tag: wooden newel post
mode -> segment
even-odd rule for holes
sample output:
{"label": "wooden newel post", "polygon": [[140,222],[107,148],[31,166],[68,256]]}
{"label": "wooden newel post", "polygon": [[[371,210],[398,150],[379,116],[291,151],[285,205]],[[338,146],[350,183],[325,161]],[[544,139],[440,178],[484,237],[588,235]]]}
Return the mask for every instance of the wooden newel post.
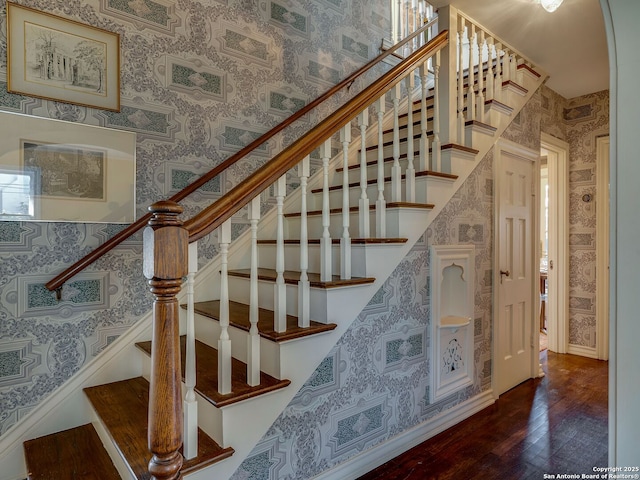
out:
{"label": "wooden newel post", "polygon": [[183,228],[178,216],[182,211],[182,207],[171,201],[160,201],[149,207],[153,215],[143,233],[143,271],[154,297],[153,314],[153,329],[148,424],[148,446],[153,455],[149,463],[149,471],[153,478],[159,480],[171,480],[180,478],[180,470],[184,459],[179,451],[183,441],[183,419],[181,389],[181,363],[179,339],[179,305],[176,296],[181,289],[182,279],[188,273],[188,232]]}

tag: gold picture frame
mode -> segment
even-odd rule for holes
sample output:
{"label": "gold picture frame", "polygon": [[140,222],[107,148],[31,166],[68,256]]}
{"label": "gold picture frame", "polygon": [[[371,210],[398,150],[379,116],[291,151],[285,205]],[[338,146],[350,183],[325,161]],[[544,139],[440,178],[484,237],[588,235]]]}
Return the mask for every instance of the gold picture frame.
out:
{"label": "gold picture frame", "polygon": [[119,34],[12,3],[7,2],[7,91],[14,93],[112,111],[120,111],[120,83]]}

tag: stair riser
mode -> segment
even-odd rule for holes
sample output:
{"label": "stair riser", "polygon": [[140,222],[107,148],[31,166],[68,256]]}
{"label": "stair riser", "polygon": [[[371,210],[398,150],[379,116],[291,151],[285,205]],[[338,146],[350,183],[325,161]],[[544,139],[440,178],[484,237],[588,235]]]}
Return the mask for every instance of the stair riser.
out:
{"label": "stair riser", "polygon": [[[349,183],[355,183],[360,181],[360,174],[361,170],[358,163],[354,163],[359,167],[349,169]],[[367,179],[377,179],[377,158],[375,163],[366,167],[366,175]],[[385,161],[383,164],[384,177],[390,177],[393,165],[393,161]],[[414,169],[417,171],[421,170],[420,165],[422,164],[419,153],[414,154]],[[342,184],[342,170],[333,177],[333,185]],[[408,165],[408,158],[401,158],[399,161],[403,173]],[[431,155],[429,153],[425,165],[430,165],[430,159]]]}
{"label": "stair riser", "polygon": [[[260,357],[261,371],[277,378],[281,378],[281,367],[279,361],[281,344],[260,338]],[[212,347],[217,349],[221,331],[219,322],[203,315],[196,314],[195,321],[196,336],[198,340]],[[249,335],[245,330],[230,326],[228,331],[232,344],[232,356],[240,360],[247,364],[247,352],[248,348],[247,344]]]}
{"label": "stair riser", "polygon": [[[397,244],[372,244],[368,245],[352,245],[351,250],[351,273],[352,277],[376,277],[371,263],[370,252],[374,251],[379,253],[386,249],[392,249],[397,248]],[[299,245],[285,245],[285,265],[288,270],[299,270],[300,250]],[[259,252],[260,263],[262,267],[274,269],[275,265],[276,245],[261,245]],[[309,248],[309,271],[319,273],[320,269],[319,254],[319,246],[312,244]],[[341,254],[341,250],[339,245],[332,246],[332,256],[333,274],[340,274]],[[420,212],[420,216],[422,220],[427,217],[425,212]],[[398,216],[396,214],[394,219],[390,218],[390,221],[397,220]]]}
{"label": "stair riser", "polygon": [[[310,319],[324,324],[334,322],[340,318],[335,298],[341,296],[341,292],[351,289],[364,288],[360,286],[354,286],[350,287],[328,289],[314,288],[310,288]],[[242,303],[249,304],[250,280],[245,278],[230,276],[229,281],[230,300]],[[258,281],[258,286],[259,306],[273,311],[274,307],[274,282]],[[298,286],[286,284],[286,293],[287,315],[298,316]]]}
{"label": "stair riser", "polygon": [[[416,195],[413,201],[417,203],[434,203],[437,199],[442,186],[450,186],[453,182],[452,180],[429,176],[416,177]],[[392,192],[391,182],[385,182],[384,189],[384,198],[387,203],[395,201],[407,201],[404,184],[402,180],[401,185],[402,194],[400,199],[395,199],[391,196]],[[329,192],[330,209],[342,207],[342,189],[337,189]],[[322,210],[322,192],[311,194],[309,201],[309,210]],[[358,207],[361,194],[360,186],[349,188],[349,205]],[[366,190],[370,205],[374,205],[378,197],[378,192],[376,183],[367,186]]]}
{"label": "stair riser", "polygon": [[[321,238],[324,230],[322,224],[322,215],[314,215],[307,218],[308,238],[315,239]],[[342,213],[334,213],[330,215],[330,226],[329,231],[332,238],[337,239],[342,238],[343,234],[343,222]],[[288,239],[300,239],[300,217],[291,217],[287,219],[285,232]],[[349,212],[349,235],[352,239],[361,237],[359,230],[359,212]],[[370,236],[374,238],[376,230],[376,212],[370,210],[367,215],[370,223]],[[386,237],[399,237],[398,232],[393,232],[387,231]]]}
{"label": "stair riser", "polygon": [[[399,155],[403,155],[407,153],[408,149],[408,143],[406,139],[406,132],[400,139],[398,146],[399,148]],[[378,161],[378,148],[374,148],[366,151],[366,161]],[[420,151],[420,139],[416,138],[415,137],[419,132],[414,132],[414,149],[413,147],[415,163],[417,165],[418,152]],[[392,158],[394,155],[394,148],[392,144],[384,146],[383,151],[383,158]],[[352,165],[353,163],[360,164],[360,154],[359,151],[355,161],[350,162]],[[429,146],[431,143],[433,137],[429,137]],[[388,139],[392,142],[392,137]]]}
{"label": "stair riser", "polygon": [[[260,267],[272,269],[276,269],[276,245],[267,244],[269,245],[259,245],[259,249],[258,258]],[[295,244],[290,244],[284,246],[285,260],[285,270],[300,271],[300,246]],[[320,273],[320,245],[311,243],[308,247],[308,272],[313,273]],[[340,245],[332,245],[332,268],[333,272],[340,272]],[[319,224],[318,217],[313,217],[313,224]],[[308,238],[320,238],[321,234]],[[294,238],[297,236],[288,236],[288,238]]]}

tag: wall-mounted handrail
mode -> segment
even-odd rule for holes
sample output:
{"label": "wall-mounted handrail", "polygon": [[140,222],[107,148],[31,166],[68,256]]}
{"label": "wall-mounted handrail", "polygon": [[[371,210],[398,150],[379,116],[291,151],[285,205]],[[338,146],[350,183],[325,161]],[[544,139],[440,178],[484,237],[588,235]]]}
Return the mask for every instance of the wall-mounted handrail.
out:
{"label": "wall-mounted handrail", "polygon": [[[272,128],[224,161],[183,189],[173,195],[168,201],[179,202],[184,199],[261,145],[302,117],[345,87],[349,88],[355,80],[374,66],[427,30],[437,21],[437,16],[411,34],[358,69],[314,100],[295,112],[284,121]],[[60,289],[64,283],[107,253],[147,224],[153,214],[147,213],[141,217],[66,269],[45,284],[46,288],[51,291]]]}
{"label": "wall-mounted handrail", "polygon": [[213,231],[251,200],[297,164],[306,156],[374,101],[404,78],[407,73],[417,68],[424,59],[445,47],[448,42],[448,31],[443,31],[422,47],[417,50],[335,111],[307,133],[269,161],[213,204],[185,222],[184,226],[189,232],[189,242],[196,241]]}

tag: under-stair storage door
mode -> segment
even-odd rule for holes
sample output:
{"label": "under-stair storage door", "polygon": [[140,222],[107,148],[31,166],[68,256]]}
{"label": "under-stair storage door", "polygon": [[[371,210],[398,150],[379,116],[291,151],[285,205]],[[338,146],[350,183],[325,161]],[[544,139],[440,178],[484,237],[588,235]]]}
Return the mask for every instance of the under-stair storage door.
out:
{"label": "under-stair storage door", "polygon": [[474,263],[474,245],[455,245],[453,246],[431,246],[431,364],[433,368],[430,387],[430,402],[437,401],[473,383],[474,364],[473,359],[473,347],[474,279],[475,274]]}

